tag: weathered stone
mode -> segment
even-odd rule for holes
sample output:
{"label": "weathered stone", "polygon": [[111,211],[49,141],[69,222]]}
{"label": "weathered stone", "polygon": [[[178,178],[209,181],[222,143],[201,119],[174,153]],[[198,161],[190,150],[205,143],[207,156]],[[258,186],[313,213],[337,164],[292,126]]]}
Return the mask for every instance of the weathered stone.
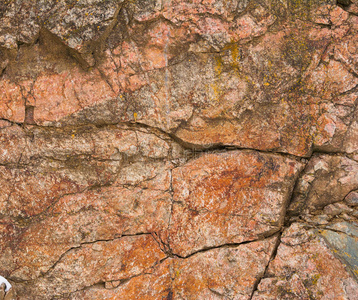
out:
{"label": "weathered stone", "polygon": [[350,6],[346,8],[347,11],[355,15],[358,15],[358,3],[355,1],[352,2]]}
{"label": "weathered stone", "polygon": [[56,1],[52,0],[48,1],[40,1],[19,0],[15,1],[5,1],[0,18],[1,22],[0,31],[0,46],[8,48],[17,48],[19,43],[34,43],[41,28],[44,27],[52,32],[71,48],[84,52],[83,48],[89,43],[100,39],[111,22],[115,17],[118,6],[122,1],[116,1],[108,0],[102,1],[84,0],[78,1],[64,0]]}
{"label": "weathered stone", "polygon": [[205,299],[236,298],[249,299],[253,291],[256,280],[262,276],[273,252],[274,246],[277,240],[275,237],[266,240],[254,242],[236,247],[215,249],[207,252],[196,254],[187,259],[174,261],[174,268],[173,293],[174,299]]}
{"label": "weathered stone", "polygon": [[343,203],[338,203],[340,202],[332,204],[331,204],[325,207],[324,207],[323,211],[325,214],[332,215],[338,215],[342,213],[351,212],[354,210],[352,209],[345,204]]}
{"label": "weathered stone", "polygon": [[252,240],[279,231],[284,221],[285,209],[292,190],[292,185],[302,165],[298,161],[277,155],[269,155],[251,151],[243,152],[234,151],[229,153],[213,154],[208,154],[190,162],[184,166],[173,170],[173,198],[174,202],[169,235],[169,245],[173,252],[181,256],[186,256],[198,250],[230,243],[239,243]]}
{"label": "weathered stone", "polygon": [[[127,234],[154,232],[162,235],[167,228],[170,216],[171,204],[170,185],[172,164],[160,161],[152,162],[147,159],[165,159],[171,151],[173,142],[166,142],[157,135],[142,129],[138,131],[127,128],[107,127],[98,129],[90,126],[73,129],[46,129],[35,127],[29,133],[16,126],[2,128],[1,137],[2,161],[0,181],[3,189],[0,198],[1,212],[7,215],[1,233],[3,244],[1,262],[1,272],[23,280],[34,279],[45,272],[67,251],[83,243],[112,239]],[[141,157],[135,164],[131,164],[132,157]],[[180,147],[176,146],[176,154],[180,155]],[[113,187],[104,187],[113,183]]]}
{"label": "weathered stone", "polygon": [[[335,147],[344,137],[350,153],[356,151],[356,122],[342,123],[335,107],[328,109],[322,105],[319,98],[331,101],[336,97],[353,89],[358,81],[349,68],[354,57],[354,45],[347,47],[345,43],[354,43],[354,30],[345,39],[343,29],[353,26],[345,11],[335,6],[326,7],[307,3],[312,11],[321,6],[320,16],[335,25],[326,33],[322,28],[291,20],[283,31],[265,32],[278,19],[266,6],[215,2],[214,6],[204,3],[185,3],[174,1],[162,3],[156,2],[143,4],[133,3],[123,4],[118,22],[107,39],[116,43],[112,48],[111,43],[96,68],[83,73],[78,66],[63,69],[58,62],[54,62],[50,57],[62,55],[62,59],[70,60],[65,48],[61,53],[46,43],[50,38],[46,32],[40,32],[40,43],[20,52],[49,61],[45,71],[34,71],[14,81],[23,72],[11,62],[2,81],[6,91],[18,89],[18,94],[10,93],[13,98],[4,99],[3,118],[20,122],[24,122],[24,105],[34,105],[34,122],[39,124],[66,123],[71,114],[79,122],[137,121],[175,133],[186,142],[203,146],[215,144],[224,144],[263,150],[277,150],[307,157],[314,146]],[[84,49],[87,40],[97,41],[96,34],[104,29],[114,10],[112,2],[74,3],[67,6],[61,1],[50,9],[51,18],[47,21],[55,26],[51,31],[63,38],[69,34],[71,47]],[[333,33],[338,44],[329,46],[328,51],[336,53],[335,59],[324,58],[326,64],[319,65],[320,58],[330,42]],[[149,28],[136,23],[129,27],[124,21],[131,13],[138,22],[151,22]],[[97,6],[101,7],[93,14],[101,14],[100,19],[93,15],[85,18],[85,24],[77,13],[85,14]],[[124,27],[131,32],[132,41],[123,40]],[[284,9],[301,11],[303,5],[297,3]],[[248,44],[255,36],[265,34],[257,44]],[[236,13],[248,6],[244,16],[235,18]],[[90,24],[101,21],[102,28],[93,29]],[[223,18],[202,17],[202,14],[217,14]],[[70,18],[75,18],[74,28],[69,29]],[[91,31],[85,36],[83,30],[89,26]],[[47,89],[48,84],[53,87],[50,94]],[[298,81],[304,69],[303,81]],[[351,111],[347,111],[347,117],[352,118]],[[91,112],[96,105],[96,115]],[[213,49],[219,53],[207,53]],[[181,30],[172,24],[181,25]],[[56,18],[62,16],[59,23]],[[329,4],[333,1],[322,1]]]}
{"label": "weathered stone", "polygon": [[354,191],[350,192],[345,198],[345,201],[348,205],[353,206],[357,206],[358,204],[358,191]]}
{"label": "weathered stone", "polygon": [[102,287],[94,287],[90,289],[78,292],[73,294],[70,299],[94,299],[104,297],[111,299],[121,299],[125,298],[134,299],[211,299],[233,298],[249,299],[254,287],[256,280],[263,275],[266,266],[273,252],[274,246],[277,241],[277,237],[272,238],[239,246],[215,249],[201,253],[198,253],[186,259],[170,258],[166,260],[154,269],[143,275],[133,278],[113,289],[105,289]]}
{"label": "weathered stone", "polygon": [[358,228],[357,224],[352,224],[345,222],[340,223],[336,223],[330,226],[327,226],[326,230],[319,231],[319,235],[324,237],[325,240],[328,244],[331,247],[338,257],[342,259],[348,267],[354,276],[358,279]]}
{"label": "weathered stone", "polygon": [[0,5],[0,273],[11,281],[19,299],[240,299],[355,299],[357,294],[357,225],[356,192],[358,188],[358,1],[316,0],[194,0],[190,1],[128,0],[5,0]]}
{"label": "weathered stone", "polygon": [[329,223],[329,222],[332,218],[332,216],[322,215],[317,215],[319,216],[314,216],[311,218],[310,219],[306,218],[306,216],[302,217],[309,223],[311,223],[319,225],[325,225]]}
{"label": "weathered stone", "polygon": [[172,280],[171,275],[172,259],[171,258],[165,260],[157,266],[139,276],[136,276],[127,281],[120,282],[119,287],[115,286],[114,288],[106,288],[102,286],[95,286],[72,294],[67,297],[63,297],[62,299],[80,300],[81,299],[98,299],[102,298],[106,299],[146,299],[150,300],[163,299],[173,299],[173,293],[171,289]]}
{"label": "weathered stone", "polygon": [[293,199],[289,209],[292,214],[297,214],[307,208],[307,209],[312,210],[322,208],[326,205],[344,200],[345,196],[351,191],[357,189],[358,185],[358,163],[344,156],[338,155],[330,155],[320,154],[312,157],[301,176],[295,189]]}
{"label": "weathered stone", "polygon": [[[2,266],[2,272],[11,273],[11,276],[21,279],[34,279],[42,273],[46,273],[61,256],[65,252],[83,243],[88,243],[100,240],[108,240],[126,234],[134,234],[146,232],[160,232],[166,229],[169,220],[171,203],[169,194],[164,192],[138,189],[134,190],[119,188],[115,189],[110,188],[61,198],[42,221],[28,225],[25,231],[17,226],[16,246],[11,252],[11,256],[6,258],[9,265],[11,261],[19,267],[13,272],[9,270],[12,266]],[[15,242],[15,234],[12,233],[13,237],[12,241]]]}
{"label": "weathered stone", "polygon": [[4,128],[3,126],[0,130],[0,162],[2,165],[7,164],[16,164],[21,162],[22,156],[24,152],[27,147],[26,142],[27,138],[26,134],[19,126],[15,125],[12,126],[11,123],[3,123]]}
{"label": "weathered stone", "polygon": [[[336,258],[332,252],[323,241],[319,239],[315,230],[307,229],[302,225],[295,223],[284,232],[275,258],[270,264],[265,277],[261,281],[252,299],[318,299],[331,298],[354,299],[358,291],[358,283],[342,264],[340,260]],[[350,249],[354,252],[354,248]]]}
{"label": "weathered stone", "polygon": [[16,122],[23,122],[25,117],[25,99],[22,97],[20,89],[16,84],[5,79],[0,79],[0,88],[2,92],[1,94],[0,109],[0,118],[7,119]]}
{"label": "weathered stone", "polygon": [[[53,267],[40,278],[31,284],[31,297],[38,298],[49,299],[56,295],[74,292],[99,283],[109,281],[122,280],[136,276],[145,272],[159,263],[167,256],[160,249],[158,244],[151,235],[139,235],[137,236],[130,236],[110,241],[100,241],[93,243],[83,244],[79,247],[71,249],[61,256],[60,260],[55,263]],[[19,284],[19,295],[21,295],[21,284]]]}

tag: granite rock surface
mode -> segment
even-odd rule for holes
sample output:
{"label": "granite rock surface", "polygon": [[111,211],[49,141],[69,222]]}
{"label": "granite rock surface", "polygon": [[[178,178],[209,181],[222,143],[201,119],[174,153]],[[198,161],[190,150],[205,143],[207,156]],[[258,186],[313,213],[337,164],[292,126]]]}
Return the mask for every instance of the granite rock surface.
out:
{"label": "granite rock surface", "polygon": [[12,284],[11,294],[0,287],[0,299],[339,299],[356,300],[358,292],[358,0],[142,0],[4,0],[0,5],[0,274]]}

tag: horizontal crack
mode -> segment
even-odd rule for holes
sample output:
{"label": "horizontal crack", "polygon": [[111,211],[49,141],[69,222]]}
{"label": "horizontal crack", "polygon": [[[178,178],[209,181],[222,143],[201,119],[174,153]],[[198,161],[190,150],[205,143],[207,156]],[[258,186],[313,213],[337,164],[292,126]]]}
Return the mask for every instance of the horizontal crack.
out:
{"label": "horizontal crack", "polygon": [[[116,127],[113,129],[124,130],[142,131],[144,128],[148,134],[152,134],[163,140],[169,140],[173,141],[191,153],[200,153],[215,152],[234,151],[238,150],[245,151],[254,151],[266,154],[274,154],[279,155],[293,159],[309,159],[316,153],[351,155],[351,153],[340,151],[323,151],[313,145],[310,155],[301,156],[273,149],[265,150],[254,148],[221,143],[211,143],[204,145],[202,145],[184,141],[173,133],[168,132],[158,127],[138,122],[118,122],[98,125],[92,124],[82,124],[78,126],[73,125],[57,127],[53,125],[40,125],[36,124],[32,125],[24,125],[30,133],[32,128],[51,129],[61,130],[68,135],[68,131],[69,131],[81,128],[86,128],[86,126],[92,126],[94,130],[96,129]],[[112,159],[102,159],[89,156],[94,160],[103,161],[112,161]],[[23,123],[16,123],[12,122],[12,124],[20,125]]]}
{"label": "horizontal crack", "polygon": [[172,252],[172,256],[181,259],[186,259],[196,255],[200,253],[204,253],[212,250],[226,248],[235,248],[239,246],[251,243],[265,240],[270,238],[274,236],[279,232],[281,231],[281,227],[273,232],[269,232],[267,235],[265,233],[256,239],[245,241],[238,243],[227,243],[216,246],[210,247],[206,247],[202,249],[196,251],[186,256],[182,256]]}
{"label": "horizontal crack", "polygon": [[27,282],[33,282],[38,280],[41,278],[43,278],[51,272],[67,254],[74,250],[79,249],[83,246],[85,245],[89,245],[94,244],[101,242],[108,242],[112,241],[119,240],[125,237],[130,237],[148,235],[152,236],[152,234],[150,233],[137,233],[133,234],[124,234],[119,237],[115,237],[110,239],[100,239],[92,241],[87,242],[83,242],[76,246],[70,248],[61,254],[57,260],[47,271],[42,273],[41,275],[34,279],[20,281],[15,278],[8,277],[11,281],[24,283]]}

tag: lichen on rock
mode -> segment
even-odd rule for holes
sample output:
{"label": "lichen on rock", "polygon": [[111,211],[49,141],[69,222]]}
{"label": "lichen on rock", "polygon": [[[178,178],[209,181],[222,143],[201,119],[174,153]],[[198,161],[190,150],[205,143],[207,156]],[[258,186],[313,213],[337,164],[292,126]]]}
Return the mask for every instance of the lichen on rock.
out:
{"label": "lichen on rock", "polygon": [[157,0],[7,0],[0,3],[0,192],[0,274],[12,284],[12,295],[0,288],[0,298],[33,299],[356,299],[358,292],[357,266],[358,226],[358,1],[328,0],[215,0],[171,1]]}

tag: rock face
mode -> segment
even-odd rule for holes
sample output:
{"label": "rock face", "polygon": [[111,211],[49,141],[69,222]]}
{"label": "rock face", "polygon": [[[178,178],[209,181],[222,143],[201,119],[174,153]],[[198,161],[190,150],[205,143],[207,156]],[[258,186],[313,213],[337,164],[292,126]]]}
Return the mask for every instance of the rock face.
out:
{"label": "rock face", "polygon": [[[260,283],[252,299],[333,299],[337,298],[346,299],[355,299],[357,295],[358,284],[353,275],[341,262],[332,252],[324,242],[319,239],[320,231],[304,227],[302,224],[294,224],[284,231],[281,239],[281,243],[278,248],[276,256],[270,264],[266,274],[267,278],[264,278]],[[357,245],[357,232],[355,232],[355,249],[349,244],[344,245],[354,253]],[[333,239],[334,233],[328,229],[327,233],[323,232],[323,235]],[[341,237],[337,237],[336,242],[347,242]],[[355,274],[357,270],[355,267]]]}
{"label": "rock face", "polygon": [[181,256],[186,256],[201,249],[218,246],[223,244],[240,243],[257,239],[279,231],[283,224],[286,207],[291,193],[292,187],[299,170],[302,165],[295,160],[283,157],[252,152],[233,151],[223,154],[212,154],[204,155],[199,158],[173,170],[173,201],[172,216],[169,231],[169,245],[173,252]]}
{"label": "rock face", "polygon": [[0,2],[0,275],[12,282],[11,294],[0,288],[0,299],[356,299],[358,288],[358,2],[327,0],[227,0],[188,1],[166,0],[58,0],[45,1],[15,0]]}

